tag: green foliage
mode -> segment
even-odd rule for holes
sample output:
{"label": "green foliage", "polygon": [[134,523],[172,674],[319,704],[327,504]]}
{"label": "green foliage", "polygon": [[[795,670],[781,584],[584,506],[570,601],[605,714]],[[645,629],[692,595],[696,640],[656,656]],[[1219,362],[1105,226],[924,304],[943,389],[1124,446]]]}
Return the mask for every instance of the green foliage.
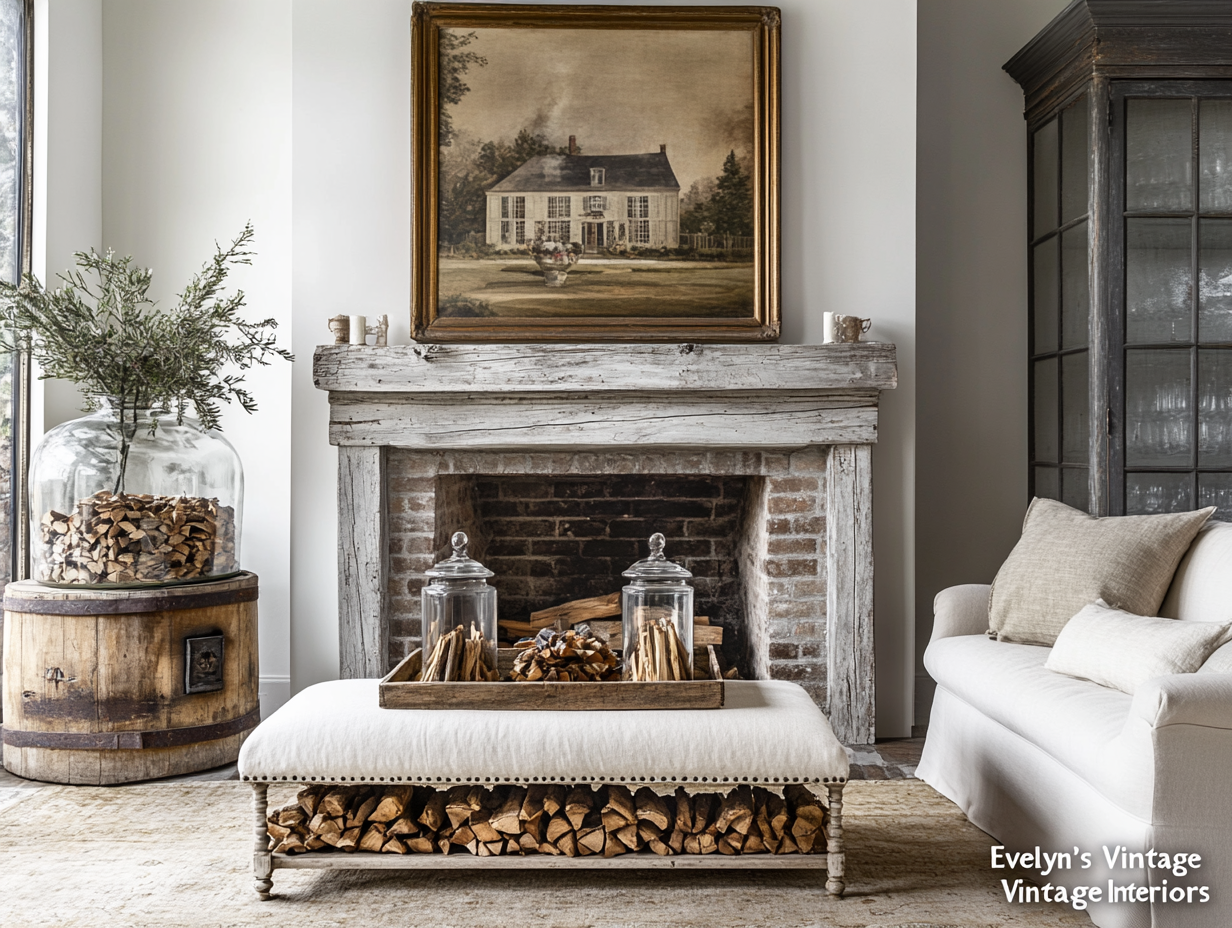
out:
{"label": "green foliage", "polygon": [[552,147],[544,136],[523,128],[511,143],[505,140],[487,141],[460,159],[449,159],[443,151],[440,175],[439,233],[441,243],[456,243],[462,241],[468,233],[485,231],[486,213],[486,190],[512,173],[532,157],[544,154],[568,155],[568,147]]}
{"label": "green foliage", "polygon": [[751,178],[732,150],[724,161],[721,175],[713,181],[695,182],[683,199],[681,214],[681,232],[702,234],[749,236],[753,234],[753,195]]}
{"label": "green foliage", "polygon": [[470,89],[462,79],[472,65],[479,67],[486,66],[488,59],[472,51],[463,50],[476,38],[476,32],[460,33],[445,29],[440,31],[439,46],[439,112],[438,145],[447,147],[452,144],[454,137],[452,119],[447,105],[456,105]]}
{"label": "green foliage", "polygon": [[752,188],[749,175],[745,173],[732,150],[725,160],[722,173],[717,180],[717,190],[711,200],[710,214],[715,226],[715,233],[742,236],[752,236],[753,203]]}
{"label": "green foliage", "polygon": [[249,223],[228,248],[218,247],[214,256],[180,293],[175,307],[161,309],[148,297],[152,271],[135,265],[131,257],[115,258],[114,253],[76,252],[76,269],[57,275],[64,286],[48,292],[33,275],[24,277],[19,286],[0,280],[0,348],[28,350],[48,377],[74,381],[94,404],[105,397],[118,404],[122,423],[128,413],[135,422],[139,410],[152,408],[172,410],[181,422],[190,405],[205,429],[219,428],[220,402],[236,401],[250,414],[258,408],[239,371],[268,364],[270,355],[293,361],[291,353],[275,345],[276,319],[247,322],[238,313],[246,305],[243,290],[224,296],[224,284],[232,265],[251,264],[252,227]]}

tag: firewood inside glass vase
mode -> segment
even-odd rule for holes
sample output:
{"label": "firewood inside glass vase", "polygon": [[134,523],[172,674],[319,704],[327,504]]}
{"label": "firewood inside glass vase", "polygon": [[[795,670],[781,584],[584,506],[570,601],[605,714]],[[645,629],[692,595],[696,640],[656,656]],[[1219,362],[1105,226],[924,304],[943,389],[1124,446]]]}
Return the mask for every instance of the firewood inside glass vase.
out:
{"label": "firewood inside glass vase", "polygon": [[453,554],[426,572],[429,581],[421,591],[421,610],[424,633],[422,681],[479,681],[497,680],[497,591],[485,581],[495,574],[467,555],[468,538],[464,532],[456,532],[451,539]]}
{"label": "firewood inside glass vase", "polygon": [[622,615],[624,658],[624,679],[632,681],[678,681],[691,679],[693,664],[693,588],[688,584],[693,575],[682,566],[666,559],[664,552],[665,538],[657,532],[649,540],[650,556],[636,563],[622,575],[632,581],[622,591]]}

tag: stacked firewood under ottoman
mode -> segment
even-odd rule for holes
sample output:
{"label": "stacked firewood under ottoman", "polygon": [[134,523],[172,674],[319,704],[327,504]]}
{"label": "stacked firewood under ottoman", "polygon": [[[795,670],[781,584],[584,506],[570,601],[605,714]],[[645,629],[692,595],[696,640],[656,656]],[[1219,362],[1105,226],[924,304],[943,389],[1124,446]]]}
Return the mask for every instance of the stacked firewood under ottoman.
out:
{"label": "stacked firewood under ottoman", "polygon": [[787,784],[780,794],[761,787],[739,786],[724,793],[691,793],[681,786],[664,796],[646,785],[633,790],[621,783],[594,788],[588,785],[536,784],[486,787],[460,784],[445,791],[428,786],[313,786],[300,790],[296,802],[266,814],[271,851],[292,854],[332,849],[344,852],[366,851],[399,854],[469,854],[479,857],[540,854],[573,858],[595,855],[608,858],[641,851],[665,857],[680,854],[806,854],[826,851],[828,813],[816,796],[804,785]]}

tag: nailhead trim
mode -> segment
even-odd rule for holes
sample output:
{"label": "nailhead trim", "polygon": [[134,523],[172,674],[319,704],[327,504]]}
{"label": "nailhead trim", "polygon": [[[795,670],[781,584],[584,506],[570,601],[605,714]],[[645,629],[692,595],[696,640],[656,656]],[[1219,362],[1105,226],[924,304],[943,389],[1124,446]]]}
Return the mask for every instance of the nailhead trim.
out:
{"label": "nailhead trim", "polygon": [[706,777],[648,776],[604,777],[584,776],[482,777],[457,778],[443,777],[368,777],[286,776],[243,775],[242,780],[254,782],[303,781],[336,783],[357,782],[395,782],[438,783],[481,784],[485,783],[558,782],[562,783],[607,782],[627,784],[640,782],[681,783],[695,782],[712,783],[745,782],[784,783],[846,783],[847,777],[816,777],[810,778],[790,777],[734,777]]}

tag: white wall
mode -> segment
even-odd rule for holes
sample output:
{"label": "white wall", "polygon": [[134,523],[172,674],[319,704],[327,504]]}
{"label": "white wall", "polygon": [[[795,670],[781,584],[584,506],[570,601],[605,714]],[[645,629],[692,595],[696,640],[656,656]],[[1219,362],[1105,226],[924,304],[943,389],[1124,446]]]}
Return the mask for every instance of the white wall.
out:
{"label": "white wall", "polygon": [[[252,312],[278,317],[299,361],[256,373],[251,379],[263,409],[254,418],[228,414],[224,428],[244,457],[249,480],[244,563],[261,574],[262,674],[289,675],[295,690],[337,674],[335,453],[328,443],[326,397],[311,386],[311,349],[328,339],[324,320],[338,312],[390,313],[395,344],[409,337],[409,0],[105,0],[102,4],[101,242],[156,268],[155,282],[169,296],[205,258],[214,238],[232,236],[249,216],[257,223],[258,263],[236,279],[249,293]],[[901,735],[910,731],[913,666],[915,255],[915,0],[783,0],[783,341],[818,344],[824,311],[873,316],[872,338],[898,343],[901,387],[884,397],[881,442],[875,452],[879,735]],[[95,0],[47,0],[52,3],[99,3]]]}
{"label": "white wall", "polygon": [[[919,7],[918,197],[917,222],[919,353],[916,541],[917,545],[916,620],[918,650],[921,654],[932,628],[932,599],[939,590],[958,583],[989,583],[1019,535],[1026,504],[1026,140],[1022,90],[1000,67],[1067,5],[1066,0],[1016,0],[1012,3],[990,3],[985,0],[921,0]],[[917,719],[925,718],[932,687],[920,664]]]}
{"label": "white wall", "polygon": [[[46,285],[54,282],[56,275],[74,264],[73,252],[102,248],[102,0],[40,0],[36,4],[35,92],[36,96],[32,270]],[[81,397],[72,383],[54,380],[39,382],[32,403],[33,428],[36,433],[79,415]]]}
{"label": "white wall", "polygon": [[[249,318],[275,317],[282,326],[279,338],[285,346],[292,341],[291,258],[291,0],[105,0],[102,21],[102,239],[106,245],[154,269],[153,296],[171,301],[213,252],[215,242],[229,242],[250,219],[256,228],[254,265],[234,271],[229,283],[247,292]],[[289,696],[291,383],[292,365],[281,361],[247,373],[248,383],[261,408],[251,417],[234,405],[224,411],[223,433],[236,447],[244,464],[246,484],[241,558],[243,566],[259,574],[261,687],[266,711]],[[297,370],[310,366],[310,356],[296,362]]]}
{"label": "white wall", "polygon": [[293,15],[294,149],[295,153],[293,290],[296,315],[295,350],[306,362],[295,371],[293,454],[293,572],[292,681],[295,689],[338,676],[336,506],[336,451],[327,443],[328,405],[325,394],[313,388],[309,363],[314,346],[330,341],[326,320],[337,313],[389,314],[391,345],[409,342],[410,116],[409,1],[373,0],[343,4],[335,0],[297,0]]}

